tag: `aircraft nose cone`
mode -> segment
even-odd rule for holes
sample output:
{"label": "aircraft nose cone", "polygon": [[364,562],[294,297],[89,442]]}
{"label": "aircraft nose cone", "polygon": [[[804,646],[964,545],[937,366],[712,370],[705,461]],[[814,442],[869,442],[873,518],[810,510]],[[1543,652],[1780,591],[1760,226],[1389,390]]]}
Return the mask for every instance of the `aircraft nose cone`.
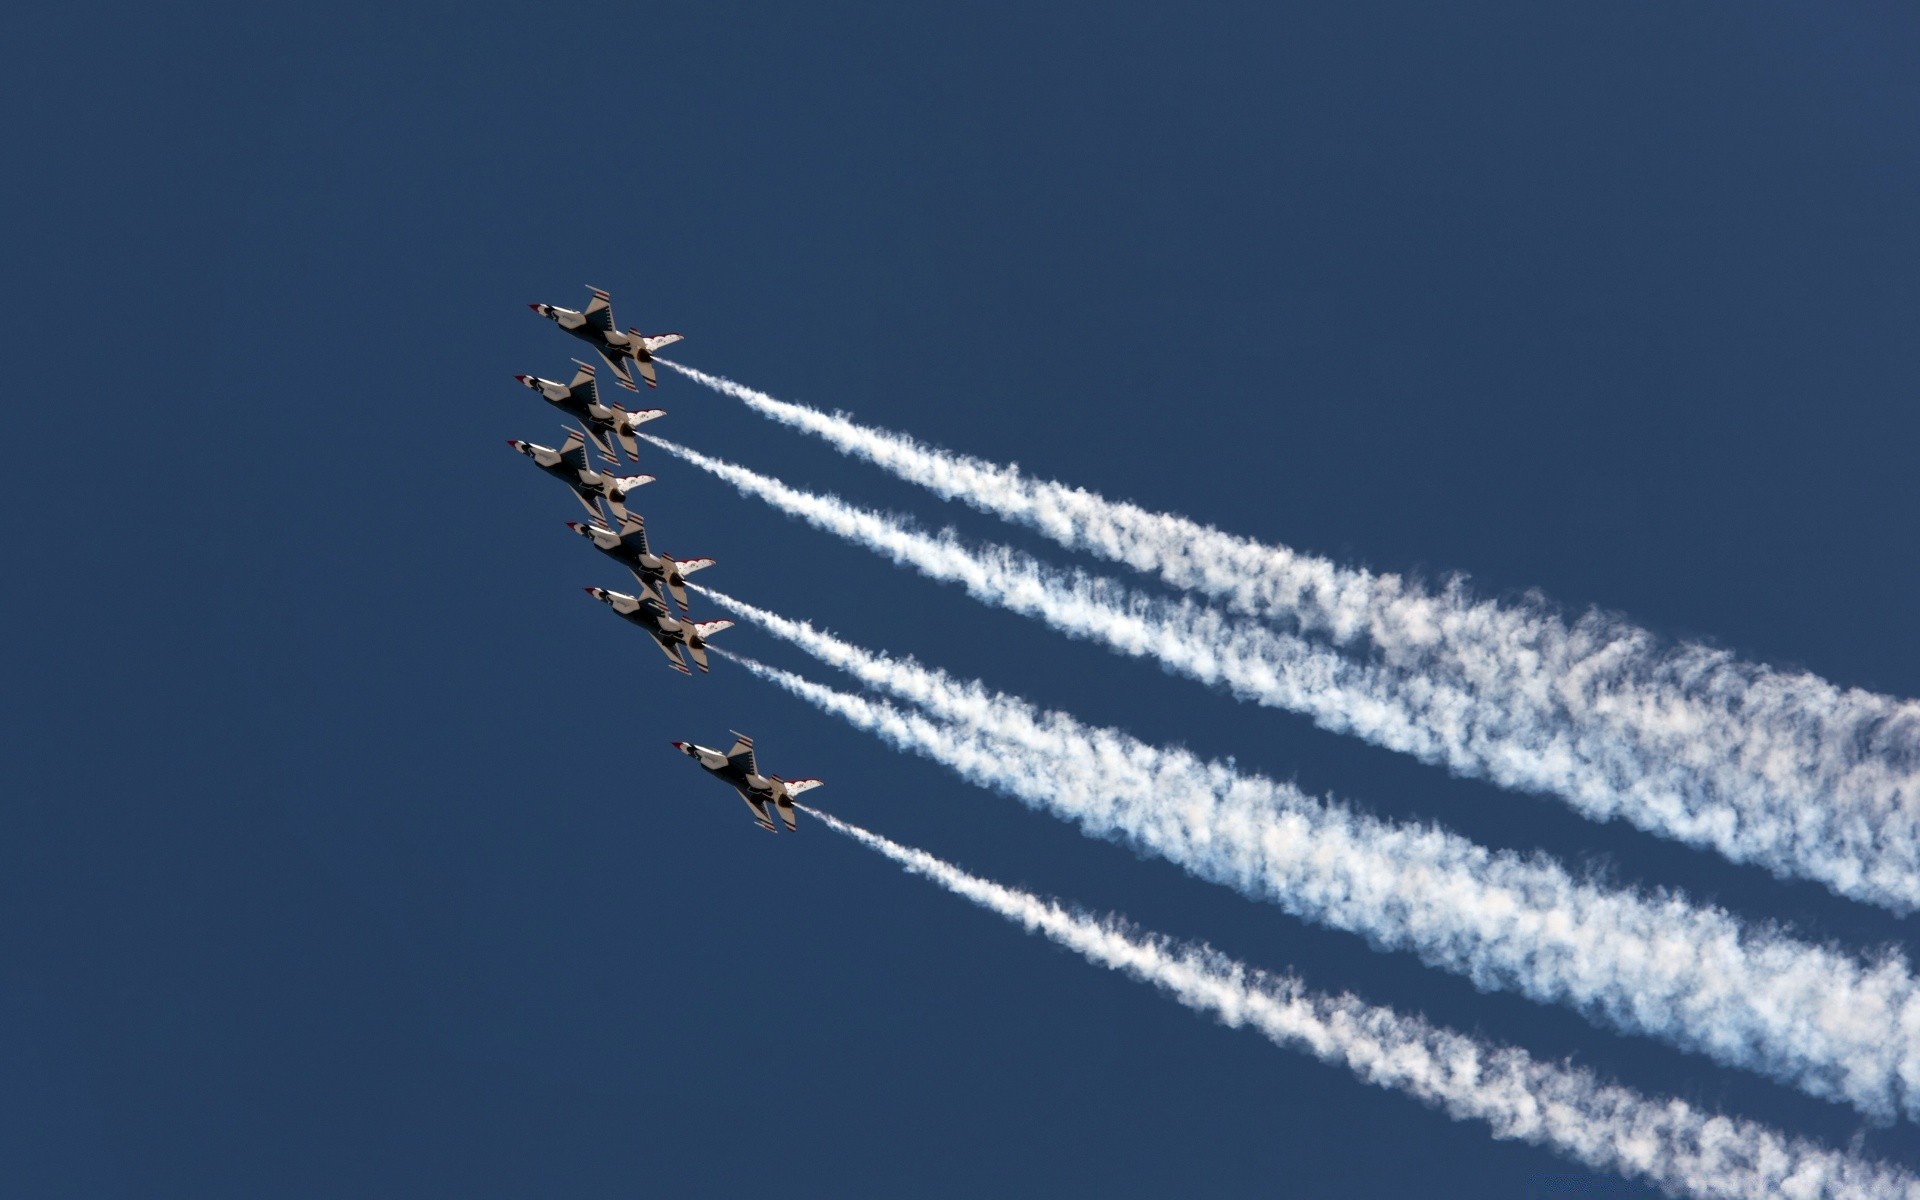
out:
{"label": "aircraft nose cone", "polygon": [[523,374],[518,374],[513,377],[523,385],[529,385],[530,376]]}
{"label": "aircraft nose cone", "polygon": [[543,309],[543,305],[536,303],[530,303],[528,306],[531,310],[537,313],[541,313]]}

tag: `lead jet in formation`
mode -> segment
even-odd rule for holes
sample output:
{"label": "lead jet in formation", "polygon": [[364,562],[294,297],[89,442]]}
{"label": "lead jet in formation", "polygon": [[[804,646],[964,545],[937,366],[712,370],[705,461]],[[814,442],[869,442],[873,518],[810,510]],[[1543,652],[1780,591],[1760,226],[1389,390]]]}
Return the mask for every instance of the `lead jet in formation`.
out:
{"label": "lead jet in formation", "polygon": [[620,405],[603,403],[599,397],[595,369],[585,363],[577,363],[578,370],[571,382],[567,384],[523,374],[514,378],[581,423],[603,456],[610,462],[620,461],[610,445],[616,440],[634,462],[638,460],[636,432],[642,424],[665,415],[665,410],[656,408],[630,411]]}
{"label": "lead jet in formation", "polygon": [[615,476],[595,470],[587,457],[585,436],[577,429],[569,428],[563,446],[557,450],[517,439],[508,439],[508,445],[533,460],[542,470],[567,484],[590,515],[597,519],[602,516],[596,501],[604,499],[616,518],[625,518],[624,498],[633,488],[655,481],[652,475]]}
{"label": "lead jet in formation", "polygon": [[617,532],[597,523],[589,525],[568,521],[568,528],[593,542],[595,546],[630,570],[646,594],[664,603],[664,596],[670,593],[684,612],[688,607],[685,576],[713,564],[716,560],[709,558],[678,560],[670,556],[653,554],[649,549],[643,517],[636,513],[626,513]]}
{"label": "lead jet in formation", "polygon": [[682,646],[702,673],[710,671],[705,640],[717,632],[734,626],[731,620],[692,622],[673,616],[663,603],[649,597],[637,597],[596,587],[587,587],[585,591],[611,608],[617,614],[646,631],[662,649],[674,669],[685,675],[692,674],[681,652]]}
{"label": "lead jet in formation", "polygon": [[760,827],[770,832],[777,832],[769,807],[776,808],[788,831],[797,831],[794,797],[821,784],[822,780],[810,778],[787,780],[777,776],[763,776],[758,769],[751,738],[734,730],[737,739],[732,748],[724,752],[677,740],[671,744],[682,753],[698,762],[703,768],[735,789],[752,812]]}
{"label": "lead jet in formation", "polygon": [[658,386],[653,360],[654,352],[683,340],[682,334],[643,335],[633,327],[622,333],[615,327],[608,292],[590,287],[591,299],[583,312],[540,303],[529,304],[533,311],[552,320],[562,329],[588,343],[605,361],[621,386],[629,390],[639,390],[625,364],[629,359],[648,387]]}

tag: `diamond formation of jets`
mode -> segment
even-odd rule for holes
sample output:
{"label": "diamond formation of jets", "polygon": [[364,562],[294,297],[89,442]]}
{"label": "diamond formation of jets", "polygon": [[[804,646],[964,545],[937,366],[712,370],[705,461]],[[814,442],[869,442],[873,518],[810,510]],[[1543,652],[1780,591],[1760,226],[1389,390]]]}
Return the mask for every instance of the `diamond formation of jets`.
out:
{"label": "diamond formation of jets", "polygon": [[562,329],[592,346],[613,373],[621,387],[638,391],[626,364],[630,360],[640,377],[650,388],[658,385],[652,357],[656,351],[683,340],[680,333],[644,335],[634,328],[621,332],[615,325],[608,293],[598,288],[590,288],[591,298],[585,310],[577,311],[541,303],[533,303],[528,306],[538,314],[552,320]]}
{"label": "diamond formation of jets", "polygon": [[751,738],[734,730],[737,739],[732,748],[724,752],[686,742],[676,741],[671,744],[679,751],[699,763],[704,769],[736,790],[752,812],[759,826],[769,832],[777,832],[771,810],[776,810],[789,832],[797,832],[794,797],[822,784],[822,780],[809,778],[787,780],[777,776],[764,776],[759,771]]}
{"label": "diamond formation of jets", "polygon": [[600,399],[594,367],[576,361],[578,370],[570,383],[565,384],[525,374],[517,375],[516,379],[583,425],[589,437],[609,462],[620,461],[611,446],[616,443],[624,449],[629,459],[638,461],[637,432],[642,424],[665,415],[665,409],[626,410],[622,405],[605,403]]}
{"label": "diamond formation of jets", "polygon": [[508,439],[508,444],[531,460],[545,472],[566,483],[589,514],[597,519],[601,516],[598,501],[604,500],[617,519],[626,517],[624,499],[632,489],[655,480],[653,475],[614,476],[597,470],[592,466],[586,451],[586,438],[579,429],[569,428],[566,440],[558,450],[518,439]]}
{"label": "diamond formation of jets", "polygon": [[636,513],[628,513],[621,521],[617,531],[597,523],[589,525],[568,521],[567,527],[628,568],[646,595],[664,604],[664,597],[670,594],[684,612],[688,607],[685,576],[715,563],[713,558],[679,559],[651,552],[647,540],[644,518]]}
{"label": "diamond formation of jets", "polygon": [[700,672],[708,673],[707,638],[734,625],[732,620],[693,622],[673,615],[664,604],[650,597],[638,597],[597,587],[588,587],[582,590],[607,605],[617,614],[646,631],[658,644],[676,671],[690,675],[690,670],[681,652],[682,646]]}

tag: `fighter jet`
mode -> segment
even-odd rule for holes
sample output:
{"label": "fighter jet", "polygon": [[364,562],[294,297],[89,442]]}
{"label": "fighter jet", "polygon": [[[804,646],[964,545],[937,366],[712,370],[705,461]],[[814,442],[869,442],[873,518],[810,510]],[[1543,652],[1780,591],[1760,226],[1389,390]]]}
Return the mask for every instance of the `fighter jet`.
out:
{"label": "fighter jet", "polygon": [[753,813],[760,827],[770,832],[777,832],[769,807],[776,808],[788,831],[797,831],[793,797],[821,785],[822,780],[810,778],[785,780],[777,776],[762,776],[758,770],[751,738],[734,730],[737,740],[726,753],[686,742],[672,742],[674,747],[699,763],[702,767],[734,788]]}
{"label": "fighter jet", "polygon": [[684,612],[688,607],[685,576],[713,564],[713,558],[678,560],[666,555],[656,555],[650,552],[643,519],[638,513],[627,513],[621,522],[618,532],[598,524],[586,525],[576,522],[567,522],[568,528],[585,538],[631,571],[645,593],[664,603],[663,595],[670,593]]}
{"label": "fighter jet", "polygon": [[577,361],[578,370],[571,382],[567,384],[523,374],[514,378],[584,425],[588,436],[608,461],[619,462],[608,439],[616,439],[631,460],[638,461],[636,432],[640,425],[665,415],[665,410],[656,408],[630,411],[617,404],[609,405],[600,401],[594,367]]}
{"label": "fighter jet", "polygon": [[683,335],[675,333],[648,336],[631,327],[624,334],[615,327],[608,292],[590,287],[592,298],[583,312],[540,303],[529,304],[533,311],[552,320],[562,329],[588,343],[605,361],[621,386],[629,390],[638,390],[623,360],[631,359],[640,376],[650,388],[658,385],[652,359],[655,351],[683,340]]}
{"label": "fighter jet", "polygon": [[636,597],[596,587],[587,587],[585,591],[610,607],[616,613],[645,630],[659,645],[675,669],[686,676],[692,674],[680,652],[682,645],[702,674],[709,671],[706,638],[733,625],[731,620],[691,622],[672,616],[663,603],[649,597]]}
{"label": "fighter jet", "polygon": [[616,518],[625,518],[624,496],[634,488],[655,480],[651,475],[614,476],[595,470],[589,461],[585,448],[585,438],[579,429],[569,428],[567,438],[562,447],[556,450],[518,439],[508,439],[508,444],[531,459],[547,473],[567,484],[590,515],[598,519],[601,515],[596,500],[604,499]]}

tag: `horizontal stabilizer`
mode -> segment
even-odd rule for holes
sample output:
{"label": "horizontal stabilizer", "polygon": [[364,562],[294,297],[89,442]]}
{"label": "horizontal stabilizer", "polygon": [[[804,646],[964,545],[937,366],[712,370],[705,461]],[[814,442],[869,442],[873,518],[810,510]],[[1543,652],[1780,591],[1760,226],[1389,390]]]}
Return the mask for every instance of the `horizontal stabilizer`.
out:
{"label": "horizontal stabilizer", "polygon": [[638,391],[638,387],[634,382],[623,360],[624,356],[612,351],[603,351],[602,357],[620,386],[629,391]]}
{"label": "horizontal stabilizer", "polygon": [[588,436],[594,446],[599,452],[603,461],[609,465],[617,465],[621,460],[614,452],[611,445],[597,429],[589,429]]}
{"label": "horizontal stabilizer", "polygon": [[788,831],[797,833],[797,825],[794,807],[791,800],[785,797],[775,800],[775,805]]}
{"label": "horizontal stabilizer", "polygon": [[661,648],[675,670],[684,675],[690,675],[691,672],[682,656],[678,645],[659,642]]}
{"label": "horizontal stabilizer", "polygon": [[650,581],[645,578],[637,568],[629,568],[639,589],[639,594],[642,599],[661,609],[665,609],[665,601]]}
{"label": "horizontal stabilizer", "polygon": [[742,791],[742,798],[754,815],[755,820],[761,827],[769,832],[778,832],[767,809],[767,802],[749,796]]}

